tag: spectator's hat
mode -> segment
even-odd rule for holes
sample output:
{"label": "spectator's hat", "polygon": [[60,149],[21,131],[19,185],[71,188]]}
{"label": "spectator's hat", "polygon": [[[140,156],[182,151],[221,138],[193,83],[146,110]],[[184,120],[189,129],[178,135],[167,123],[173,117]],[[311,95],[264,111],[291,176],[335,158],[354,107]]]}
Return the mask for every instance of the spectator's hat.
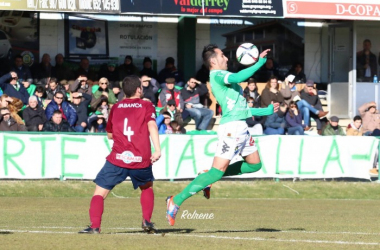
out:
{"label": "spectator's hat", "polygon": [[115,63],[111,62],[109,62],[108,65],[108,67],[116,67]]}
{"label": "spectator's hat", "polygon": [[312,80],[307,80],[306,82],[306,86],[310,87],[314,87],[314,81]]}
{"label": "spectator's hat", "polygon": [[132,61],[133,61],[132,56],[128,55],[125,57],[125,60],[128,59]]}
{"label": "spectator's hat", "polygon": [[145,64],[145,62],[149,62],[152,63],[152,61],[149,57],[145,57],[143,61],[143,64]]}
{"label": "spectator's hat", "polygon": [[256,80],[253,78],[249,78],[248,80],[248,84],[251,83],[256,83]]}
{"label": "spectator's hat", "polygon": [[330,121],[333,122],[339,122],[339,118],[336,116],[332,116],[331,118],[330,116]]}
{"label": "spectator's hat", "polygon": [[172,83],[174,84],[175,82],[175,78],[167,78],[166,77],[165,82],[169,84]]}
{"label": "spectator's hat", "polygon": [[174,99],[170,99],[167,103],[167,105],[172,105],[176,106],[176,103]]}

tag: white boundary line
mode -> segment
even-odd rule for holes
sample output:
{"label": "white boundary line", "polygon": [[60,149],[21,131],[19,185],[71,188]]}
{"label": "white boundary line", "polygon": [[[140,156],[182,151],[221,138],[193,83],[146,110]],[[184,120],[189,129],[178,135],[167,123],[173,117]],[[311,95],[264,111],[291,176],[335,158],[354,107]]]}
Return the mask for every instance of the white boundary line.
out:
{"label": "white boundary line", "polygon": [[[228,236],[206,235],[201,235],[196,233],[190,234],[167,233],[165,236],[170,237],[183,237],[206,238],[221,239],[253,241],[267,241],[278,242],[311,243],[328,244],[351,245],[380,245],[380,242],[366,242],[344,241],[315,240],[285,239],[271,239],[259,237],[238,237]],[[25,233],[46,234],[78,234],[77,232],[57,231],[25,230],[20,230],[8,229],[2,228],[0,232]],[[326,232],[304,231],[281,231],[273,233],[298,233],[321,234],[343,234],[366,235],[379,235],[379,233],[352,232]],[[25,227],[23,228],[61,229],[76,229],[81,227]],[[146,233],[140,232],[142,233],[136,232],[137,233],[130,232],[132,233],[110,233],[116,235],[129,235],[146,236]],[[110,228],[108,229],[127,230],[142,230],[139,228]],[[164,236],[159,233],[154,236]],[[235,233],[232,229],[230,233]]]}

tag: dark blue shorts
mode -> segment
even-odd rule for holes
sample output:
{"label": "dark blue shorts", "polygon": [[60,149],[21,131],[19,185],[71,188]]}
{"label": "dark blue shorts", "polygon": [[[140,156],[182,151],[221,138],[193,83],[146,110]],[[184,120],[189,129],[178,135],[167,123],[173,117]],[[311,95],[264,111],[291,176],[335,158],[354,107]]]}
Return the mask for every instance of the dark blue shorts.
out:
{"label": "dark blue shorts", "polygon": [[130,177],[133,185],[134,189],[136,189],[140,186],[146,184],[147,182],[154,181],[154,178],[152,170],[152,165],[146,168],[140,169],[130,169],[122,168],[112,164],[108,160],[103,167],[97,175],[94,181],[97,185],[103,188],[108,190],[112,190],[116,185],[124,181],[128,177]]}

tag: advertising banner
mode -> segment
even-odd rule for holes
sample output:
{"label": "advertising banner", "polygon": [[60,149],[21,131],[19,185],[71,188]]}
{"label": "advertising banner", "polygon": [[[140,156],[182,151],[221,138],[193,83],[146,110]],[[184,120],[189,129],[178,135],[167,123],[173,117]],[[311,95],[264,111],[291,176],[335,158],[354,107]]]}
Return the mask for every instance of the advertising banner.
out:
{"label": "advertising banner", "polygon": [[139,13],[162,14],[187,15],[216,16],[241,16],[274,17],[282,17],[283,15],[282,2],[277,0],[233,0],[235,1],[227,0],[163,0],[159,1],[143,0],[133,0],[129,1],[121,1],[121,13]]}
{"label": "advertising banner", "polygon": [[108,29],[113,32],[109,32],[109,42],[110,54],[115,55],[119,58],[119,64],[124,63],[124,59],[126,55],[131,55],[133,59],[135,65],[141,66],[144,58],[144,57],[148,57],[153,60],[157,58],[157,40],[158,42],[157,33],[158,28],[157,23],[149,22],[130,22],[120,21],[118,22],[108,22]]}
{"label": "advertising banner", "polygon": [[78,12],[101,13],[120,13],[120,0],[20,0],[3,0],[0,4],[0,8],[3,10],[16,10],[37,11],[60,12]]}
{"label": "advertising banner", "polygon": [[380,20],[380,5],[379,1],[375,0],[357,1],[359,0],[341,0],[337,1],[325,0],[283,0],[284,18],[304,18],[327,19],[335,19],[358,20]]}
{"label": "advertising banner", "polygon": [[[369,171],[372,167],[379,141],[374,137],[351,137],[289,136],[263,136],[261,137],[254,137],[263,165],[261,170],[255,173],[237,176],[233,178],[300,178],[307,179],[330,178],[349,178],[370,179]],[[0,138],[0,153],[0,179],[42,179],[46,178],[77,179],[93,179],[105,163],[105,158],[110,152],[112,145],[112,141],[108,140],[105,135],[43,134],[31,134],[1,133]],[[213,135],[161,135],[160,139],[162,154],[161,159],[153,165],[155,179],[186,179],[196,177],[199,171],[211,168],[217,142],[217,137]]]}

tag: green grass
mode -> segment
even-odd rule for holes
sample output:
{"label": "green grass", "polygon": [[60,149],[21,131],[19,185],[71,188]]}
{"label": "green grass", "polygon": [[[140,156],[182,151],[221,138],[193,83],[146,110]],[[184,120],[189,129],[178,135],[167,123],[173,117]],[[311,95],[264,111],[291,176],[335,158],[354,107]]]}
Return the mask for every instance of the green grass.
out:
{"label": "green grass", "polygon": [[[206,200],[199,194],[186,201],[181,208],[174,227],[170,227],[165,220],[165,208],[164,196],[177,193],[189,182],[169,182],[159,181],[155,182],[155,207],[153,219],[160,232],[154,236],[141,233],[141,211],[138,191],[133,190],[130,181],[117,186],[106,200],[101,235],[80,235],[76,233],[88,224],[88,209],[94,186],[93,182],[67,181],[0,181],[0,249],[225,249],[380,249],[380,236],[378,228],[377,215],[380,205],[380,184],[367,182],[305,181],[298,182],[282,181],[223,181],[213,185],[211,200]],[[191,213],[214,213],[214,220],[195,220],[180,218],[186,209]]]}

